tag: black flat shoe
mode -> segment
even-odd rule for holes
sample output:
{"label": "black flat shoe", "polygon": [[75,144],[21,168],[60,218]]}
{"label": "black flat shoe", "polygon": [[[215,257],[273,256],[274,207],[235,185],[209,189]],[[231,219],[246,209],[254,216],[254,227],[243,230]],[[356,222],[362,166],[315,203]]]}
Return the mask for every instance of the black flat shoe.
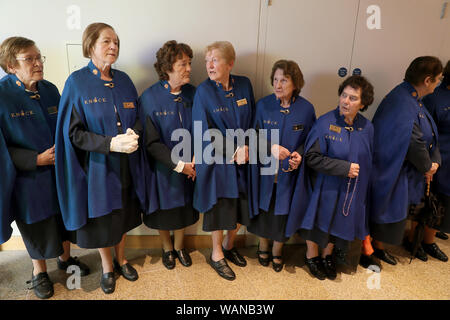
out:
{"label": "black flat shoe", "polygon": [[212,257],[210,257],[210,262],[209,262],[212,268],[222,277],[227,280],[233,280],[236,278],[235,274],[231,268],[228,265],[225,259],[222,259],[216,262],[212,260]]}
{"label": "black flat shoe", "polygon": [[422,247],[425,252],[429,255],[441,261],[446,262],[448,261],[448,258],[446,254],[442,251],[440,249],[436,243],[428,244],[422,243]]}
{"label": "black flat shoe", "polygon": [[81,276],[85,276],[89,274],[90,270],[88,266],[80,261],[79,261],[77,257],[71,257],[66,261],[61,261],[58,256],[57,261],[57,265],[60,270],[68,271],[67,270],[67,268],[72,265],[78,266],[80,270],[80,274]]}
{"label": "black flat shoe", "polygon": [[449,238],[449,237],[446,233],[439,231],[437,231],[435,236],[438,238],[442,239],[443,240],[448,240]]}
{"label": "black flat shoe", "polygon": [[120,266],[117,260],[114,259],[114,269],[126,279],[130,281],[136,281],[138,278],[138,274],[135,268],[133,268],[129,263],[123,264],[125,265]]}
{"label": "black flat shoe", "polygon": [[235,247],[231,248],[233,249],[227,250],[223,248],[222,247],[225,258],[238,266],[243,267],[245,267],[247,264],[246,260],[242,257],[236,249]]}
{"label": "black flat shoe", "polygon": [[178,250],[177,249],[176,253],[180,262],[183,266],[188,267],[192,265],[192,261],[190,256],[187,251],[183,248],[184,249]]}
{"label": "black flat shoe", "polygon": [[108,272],[110,273],[106,273],[102,274],[101,278],[100,285],[102,289],[105,294],[110,294],[114,292],[115,291],[115,287],[116,281],[115,282],[114,272]]}
{"label": "black flat shoe", "polygon": [[397,263],[396,259],[390,254],[385,250],[379,249],[374,248],[373,256],[374,256],[383,261],[387,263],[392,265],[396,265]]}
{"label": "black flat shoe", "polygon": [[371,270],[377,273],[380,273],[381,271],[381,267],[379,263],[371,256],[373,255],[368,256],[363,254],[361,254],[359,262],[359,265],[363,267],[364,268]]}
{"label": "black flat shoe", "polygon": [[336,265],[331,255],[328,255],[324,258],[322,258],[322,264],[324,268],[325,272],[327,278],[331,280],[335,280],[337,276],[336,267]]}
{"label": "black flat shoe", "polygon": [[[420,243],[415,256],[415,257],[422,261],[426,262],[428,259],[427,255],[423,248],[421,244]],[[405,238],[403,242],[403,245],[406,250],[412,254],[413,248],[413,244],[410,242],[409,242],[408,238]]]}
{"label": "black flat shoe", "polygon": [[319,256],[309,259],[305,257],[305,261],[307,266],[308,266],[310,273],[318,279],[321,280],[325,280],[326,278],[326,274],[322,264],[321,259]]}
{"label": "black flat shoe", "polygon": [[163,264],[166,268],[170,270],[174,268],[176,264],[175,258],[176,260],[176,254],[174,250],[165,252],[163,249],[162,260]]}
{"label": "black flat shoe", "polygon": [[[270,254],[272,254],[268,251],[262,251],[258,249],[256,253],[258,257],[258,262],[263,266],[267,267],[269,265],[270,261]],[[260,255],[265,254],[269,256],[265,258]]]}
{"label": "black flat shoe", "polygon": [[49,278],[47,272],[42,272],[34,276],[32,273],[32,280],[27,281],[26,283],[29,284],[31,283],[33,285],[27,290],[29,290],[33,289],[36,296],[41,299],[47,299],[53,296],[54,292],[53,285],[52,281]]}
{"label": "black flat shoe", "polygon": [[283,262],[279,263],[274,262],[274,259],[277,259],[282,260],[282,256],[272,256],[272,266],[275,272],[280,272],[283,268],[283,264],[284,266]]}

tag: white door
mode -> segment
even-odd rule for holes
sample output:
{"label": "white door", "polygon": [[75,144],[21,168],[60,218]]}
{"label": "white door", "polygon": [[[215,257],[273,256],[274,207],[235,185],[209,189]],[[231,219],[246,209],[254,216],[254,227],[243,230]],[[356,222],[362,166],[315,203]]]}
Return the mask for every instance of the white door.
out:
{"label": "white door", "polygon": [[440,19],[442,20],[443,26],[443,31],[442,29],[444,39],[438,56],[441,60],[444,66],[444,68],[447,62],[450,58],[450,1],[444,0],[446,1],[443,1],[442,9]]}
{"label": "white door", "polygon": [[[387,93],[403,80],[406,69],[412,60],[416,57],[426,55],[440,56],[445,36],[447,37],[447,47],[449,39],[448,14],[444,20],[440,17],[444,0],[360,0],[356,33],[351,67],[352,71],[358,67],[375,87],[375,100],[372,106],[366,112],[366,116],[371,119],[381,101]],[[447,23],[447,29],[444,28]]]}
{"label": "white door", "polygon": [[[233,73],[247,75],[254,83],[255,79],[260,6],[260,0],[230,0],[224,1],[212,0],[140,0],[126,1],[118,0],[102,1],[80,0],[74,1],[36,0],[24,0],[20,2],[0,0],[0,12],[5,15],[0,20],[0,42],[10,36],[20,35],[33,39],[41,50],[42,54],[47,56],[45,76],[62,90],[69,71],[66,44],[81,44],[83,32],[87,25],[94,22],[105,22],[114,27],[121,41],[120,55],[116,67],[128,73],[134,82],[139,93],[158,79],[153,65],[156,60],[155,55],[158,49],[168,40],[175,40],[189,44],[194,51],[192,84],[197,85],[207,78],[204,62],[204,47],[217,40],[229,40],[236,49],[237,59]],[[83,59],[72,52],[75,62]]]}

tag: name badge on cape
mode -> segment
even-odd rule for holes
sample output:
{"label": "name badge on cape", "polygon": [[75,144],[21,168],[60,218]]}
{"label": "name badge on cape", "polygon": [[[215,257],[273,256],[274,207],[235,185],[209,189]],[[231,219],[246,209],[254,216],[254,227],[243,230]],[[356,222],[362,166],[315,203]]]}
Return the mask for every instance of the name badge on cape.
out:
{"label": "name badge on cape", "polygon": [[247,101],[246,98],[242,98],[244,99],[237,100],[237,106],[240,107],[246,105],[247,105]]}
{"label": "name badge on cape", "polygon": [[124,108],[127,109],[134,109],[135,107],[134,102],[124,102],[123,105]]}
{"label": "name badge on cape", "polygon": [[49,114],[54,114],[58,113],[58,111],[57,106],[52,106],[47,108]]}

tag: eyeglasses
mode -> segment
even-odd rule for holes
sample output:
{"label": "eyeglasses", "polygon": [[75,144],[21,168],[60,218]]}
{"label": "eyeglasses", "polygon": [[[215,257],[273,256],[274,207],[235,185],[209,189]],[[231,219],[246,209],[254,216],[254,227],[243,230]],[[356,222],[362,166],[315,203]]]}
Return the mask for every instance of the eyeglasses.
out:
{"label": "eyeglasses", "polygon": [[46,59],[46,57],[44,56],[39,56],[35,57],[16,57],[15,59],[18,61],[26,61],[24,62],[30,65],[35,64],[36,60],[37,61],[41,63],[45,63]]}

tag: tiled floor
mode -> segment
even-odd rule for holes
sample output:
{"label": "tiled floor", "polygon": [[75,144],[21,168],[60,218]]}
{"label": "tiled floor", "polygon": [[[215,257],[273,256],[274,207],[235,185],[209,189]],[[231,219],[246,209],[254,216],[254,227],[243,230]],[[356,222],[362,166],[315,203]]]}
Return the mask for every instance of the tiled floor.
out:
{"label": "tiled floor", "polygon": [[[444,263],[430,257],[427,263],[415,259],[410,265],[406,251],[399,247],[388,247],[389,251],[399,258],[399,265],[393,266],[382,263],[382,273],[376,274],[358,266],[356,272],[340,267],[341,272],[335,281],[320,281],[312,277],[304,264],[305,245],[287,245],[284,250],[286,267],[279,273],[274,272],[272,268],[259,265],[255,251],[256,247],[241,248],[240,251],[246,258],[249,264],[244,268],[231,265],[237,276],[236,281],[228,281],[220,278],[206,262],[210,253],[210,249],[191,250],[193,265],[187,269],[178,262],[175,269],[169,271],[162,265],[160,249],[126,249],[126,254],[130,262],[139,272],[139,280],[131,283],[122,277],[117,278],[116,291],[110,295],[105,295],[99,285],[101,270],[100,258],[97,250],[73,250],[72,254],[77,256],[91,267],[91,274],[81,279],[81,289],[67,290],[66,281],[70,275],[57,269],[55,259],[48,261],[48,273],[54,283],[55,293],[52,299],[63,300],[85,299],[90,300],[102,299],[189,300],[228,300],[259,300],[274,299],[278,300],[333,299],[450,299],[450,263]],[[26,251],[1,251],[0,256],[0,299],[37,299],[32,291],[27,290],[26,281],[30,279],[31,271],[31,262]],[[443,251],[450,255],[450,240],[444,241],[438,239],[437,242]]]}

